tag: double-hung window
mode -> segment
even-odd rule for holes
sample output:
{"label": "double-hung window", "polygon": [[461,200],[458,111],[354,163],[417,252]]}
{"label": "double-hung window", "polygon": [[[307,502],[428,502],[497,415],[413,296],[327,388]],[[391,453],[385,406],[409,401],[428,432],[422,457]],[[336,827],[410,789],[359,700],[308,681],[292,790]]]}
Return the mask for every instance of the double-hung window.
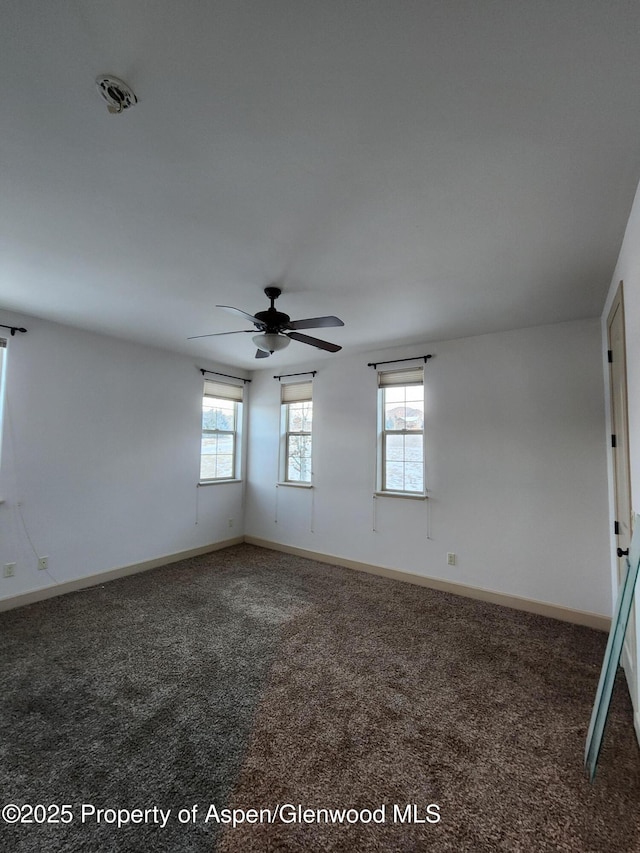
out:
{"label": "double-hung window", "polygon": [[313,416],[312,381],[297,383],[290,383],[281,385],[281,467],[280,476],[281,482],[293,484],[310,485],[312,476],[312,420]]}
{"label": "double-hung window", "polygon": [[243,387],[216,381],[205,380],[202,410],[202,431],[200,481],[205,482],[240,479],[240,446],[239,437],[242,419]]}
{"label": "double-hung window", "polygon": [[424,400],[423,367],[378,372],[378,491],[411,495],[425,495],[424,458]]}

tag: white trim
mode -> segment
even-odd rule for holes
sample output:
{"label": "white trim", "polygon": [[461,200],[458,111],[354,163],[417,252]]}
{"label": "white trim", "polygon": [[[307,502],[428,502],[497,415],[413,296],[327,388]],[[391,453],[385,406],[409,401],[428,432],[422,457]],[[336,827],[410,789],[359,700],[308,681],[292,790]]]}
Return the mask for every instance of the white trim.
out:
{"label": "white trim", "polygon": [[[386,375],[395,377],[414,372],[413,368],[396,371],[379,371],[378,376],[377,407],[377,429],[375,494],[382,496],[390,495],[416,497],[422,500],[426,495],[426,443],[424,423],[424,368],[421,366],[414,371],[419,372],[422,378],[419,382],[410,382],[405,385],[399,383],[381,384],[381,375]],[[395,490],[386,488],[387,463],[385,458],[386,436],[395,434],[406,435],[422,435],[422,482],[423,490],[419,492],[408,490]],[[386,391],[401,387],[421,387],[423,394],[423,427],[422,431],[412,430],[386,430]]]}
{"label": "white trim", "polygon": [[[243,386],[238,386],[240,390],[240,398],[236,400],[232,397],[216,396],[209,395],[205,392],[202,397],[203,403],[207,399],[213,400],[218,399],[233,405],[234,423],[232,430],[209,429],[204,427],[204,408],[201,420],[201,439],[206,435],[216,436],[221,435],[231,435],[233,442],[232,476],[228,477],[202,478],[203,459],[207,454],[202,453],[202,443],[200,451],[199,462],[200,473],[199,484],[212,482],[241,480],[243,471],[243,436],[245,421],[245,407],[243,403]],[[216,385],[205,379],[205,389],[208,384]],[[236,386],[227,386],[231,388]]]}
{"label": "white trim", "polygon": [[429,496],[425,493],[397,492],[395,491],[378,491],[374,493],[374,497],[383,497],[400,498],[414,500],[427,500]]}
{"label": "white trim", "polygon": [[615,512],[615,492],[613,466],[613,461],[610,446],[611,436],[613,432],[611,414],[610,366],[608,362],[608,318],[613,304],[617,296],[620,283],[619,277],[615,276],[610,286],[601,317],[601,334],[604,400],[605,428],[603,438],[604,445],[607,449],[606,457],[609,510],[609,528],[610,580],[612,608],[612,613],[617,599],[619,583],[618,578],[618,560],[616,556],[617,537],[614,532]]}
{"label": "white trim", "polygon": [[[117,568],[53,586],[32,590],[16,596],[0,599],[0,612],[23,606],[71,592],[91,587],[122,577],[129,576],[246,542],[261,547],[359,571],[492,603],[608,632],[610,628],[610,618],[594,613],[576,610],[549,603],[471,586],[464,585],[381,566],[374,565],[283,544],[250,536],[241,536],[200,547]],[[634,724],[640,741],[640,710],[634,716]]]}
{"label": "white trim", "polygon": [[176,562],[243,543],[245,539],[241,536],[234,538],[179,552],[158,557],[145,561],[116,568],[52,586],[32,590],[15,596],[0,599],[0,612],[13,609],[64,594],[94,586],[122,577],[132,575],[167,565]]}
{"label": "white trim", "polygon": [[[638,694],[638,686],[636,682],[636,673],[632,664],[633,657],[631,652],[628,633],[625,638],[621,652],[621,657],[620,664],[624,672],[627,685],[633,709],[636,714],[640,713],[640,709],[637,705],[636,698]],[[636,606],[638,606],[638,601],[636,595]]]}
{"label": "white trim", "polygon": [[313,489],[313,484],[305,481],[297,482],[294,481],[284,482],[279,481],[276,485],[278,488],[281,487],[295,488],[304,489]]}
{"label": "white trim", "polygon": [[[313,456],[314,452],[313,423],[313,400],[311,396],[307,399],[281,400],[280,411],[280,434],[279,445],[278,478],[277,486],[283,485],[310,488],[313,484],[313,473],[314,467]],[[311,468],[309,480],[287,480],[289,457],[289,439],[291,435],[309,436],[311,443]],[[289,430],[290,414],[290,407],[298,403],[311,403],[312,421],[311,430],[307,432]],[[282,385],[281,389],[290,386]],[[312,383],[308,383],[310,388]]]}
{"label": "white trim", "polygon": [[471,586],[451,582],[381,566],[372,565],[332,555],[320,553],[246,535],[243,540],[249,544],[314,560],[410,583],[504,606],[523,611],[589,627],[606,632],[610,630],[610,618],[599,614],[568,608],[550,603]]}
{"label": "white trim", "polygon": [[[612,409],[610,365],[608,361],[609,335],[608,328],[610,315],[614,304],[624,289],[624,281],[616,271],[610,285],[600,320],[601,332],[605,425],[603,442],[607,449],[606,459],[609,518],[609,533],[610,575],[612,609],[615,605],[619,590],[617,547],[618,541],[614,531],[614,525],[616,518],[616,508],[614,462],[610,442],[611,435],[614,431],[612,420]],[[632,667],[628,651],[627,639],[625,638],[620,663],[623,668],[633,710],[634,729],[640,745],[640,701],[638,680],[639,676],[638,670]],[[637,649],[636,654],[640,656],[640,618],[637,610],[640,601],[636,600],[636,637]],[[633,511],[633,494],[632,496],[632,529],[638,521],[638,517]]]}

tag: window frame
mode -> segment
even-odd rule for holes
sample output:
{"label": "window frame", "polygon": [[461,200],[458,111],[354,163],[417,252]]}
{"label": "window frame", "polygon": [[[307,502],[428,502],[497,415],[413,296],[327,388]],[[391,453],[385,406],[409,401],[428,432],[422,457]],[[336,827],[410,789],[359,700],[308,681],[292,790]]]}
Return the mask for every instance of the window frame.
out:
{"label": "window frame", "polygon": [[[244,387],[214,380],[205,380],[203,390],[203,410],[201,426],[201,440],[199,485],[208,485],[227,482],[237,482],[241,480],[241,468],[242,428],[244,393]],[[205,436],[230,436],[232,440],[232,476],[208,477],[203,477],[202,463],[205,455],[202,451],[202,442]],[[204,403],[206,399],[232,405],[233,409],[233,429],[204,428]]]}
{"label": "window frame", "polygon": [[[281,385],[281,413],[279,483],[281,485],[304,488],[313,487],[313,398],[312,381],[305,382],[288,383]],[[308,437],[311,448],[309,456],[310,467],[308,480],[297,480],[289,478],[289,470],[291,437]],[[291,430],[291,407],[300,403],[309,403],[311,407],[311,428],[307,430]]]}
{"label": "window frame", "polygon": [[[379,371],[377,376],[378,391],[377,462],[376,493],[380,495],[419,499],[427,497],[426,480],[426,453],[424,419],[424,367],[416,367],[399,370]],[[389,488],[387,484],[388,477],[387,466],[387,439],[390,435],[413,436],[421,436],[422,490]],[[386,429],[386,391],[390,388],[405,388],[422,387],[423,421],[422,429]]]}
{"label": "window frame", "polygon": [[[7,338],[0,336],[0,471],[2,462],[3,450],[3,444],[5,411],[6,383],[7,359],[8,349],[9,343]],[[5,502],[0,497],[0,503]]]}

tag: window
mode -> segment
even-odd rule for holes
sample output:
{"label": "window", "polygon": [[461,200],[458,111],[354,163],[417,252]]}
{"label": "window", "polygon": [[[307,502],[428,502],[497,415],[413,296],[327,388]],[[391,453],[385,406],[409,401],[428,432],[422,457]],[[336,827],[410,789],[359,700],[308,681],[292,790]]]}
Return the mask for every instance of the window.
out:
{"label": "window", "polygon": [[281,385],[282,420],[281,463],[281,481],[286,483],[310,485],[312,473],[312,419],[313,413],[312,390],[312,381],[301,383],[290,383]]}
{"label": "window", "polygon": [[424,404],[423,367],[401,370],[378,372],[379,398],[378,491],[420,495],[425,494],[424,469]]}
{"label": "window", "polygon": [[243,387],[215,381],[205,380],[204,387],[202,414],[202,432],[200,481],[210,481],[239,479],[240,475],[239,445],[238,441],[241,423]]}

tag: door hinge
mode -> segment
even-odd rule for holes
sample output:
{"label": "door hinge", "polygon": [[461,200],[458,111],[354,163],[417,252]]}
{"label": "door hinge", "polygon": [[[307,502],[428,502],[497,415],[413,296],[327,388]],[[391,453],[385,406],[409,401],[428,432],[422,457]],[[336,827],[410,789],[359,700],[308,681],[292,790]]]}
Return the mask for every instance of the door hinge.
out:
{"label": "door hinge", "polygon": [[613,352],[612,350],[608,350],[607,353],[608,361],[609,363],[613,363]]}
{"label": "door hinge", "polygon": [[620,531],[620,526],[618,521],[614,521],[614,533],[615,535],[619,535]]}
{"label": "door hinge", "polygon": [[617,435],[613,434],[611,436],[611,444],[612,448],[616,448],[617,446],[616,440],[616,436]]}

